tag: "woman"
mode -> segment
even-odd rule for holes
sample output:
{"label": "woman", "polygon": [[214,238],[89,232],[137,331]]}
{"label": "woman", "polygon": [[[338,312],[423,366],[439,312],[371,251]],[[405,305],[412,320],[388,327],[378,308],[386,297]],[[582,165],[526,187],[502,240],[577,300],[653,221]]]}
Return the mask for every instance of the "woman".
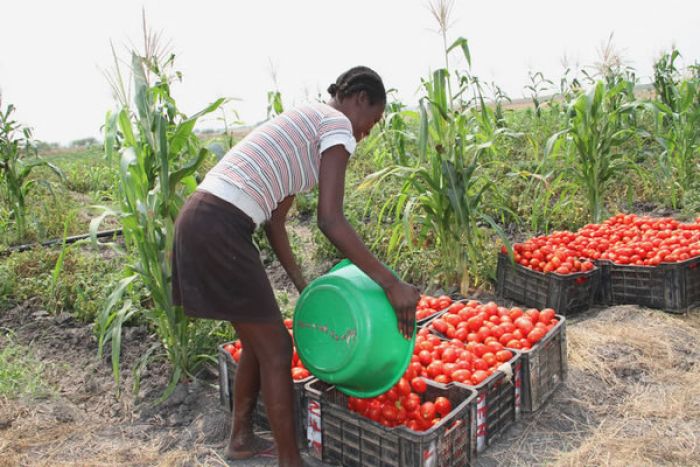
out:
{"label": "woman", "polygon": [[408,338],[413,333],[415,309],[420,294],[415,287],[398,279],[371,254],[343,215],[344,182],[347,165],[358,141],[362,140],[382,117],[386,102],[386,94],[381,78],[368,67],[355,67],[342,74],[328,89],[332,99],[327,103],[302,106],[284,113],[256,129],[227,153],[209,173],[184,206],[176,222],[173,258],[173,298],[189,316],[230,321],[244,346],[235,380],[234,395],[233,428],[226,454],[229,459],[243,459],[254,456],[265,448],[254,435],[251,417],[261,387],[269,420],[277,447],[279,464],[283,466],[301,466],[293,419],[293,385],[290,373],[292,344],[252,237],[257,226],[263,228],[277,257],[300,293],[307,283],[292,253],[285,227],[286,218],[296,193],[307,191],[319,183],[318,226],[339,251],[383,287],[396,312],[401,332]]}

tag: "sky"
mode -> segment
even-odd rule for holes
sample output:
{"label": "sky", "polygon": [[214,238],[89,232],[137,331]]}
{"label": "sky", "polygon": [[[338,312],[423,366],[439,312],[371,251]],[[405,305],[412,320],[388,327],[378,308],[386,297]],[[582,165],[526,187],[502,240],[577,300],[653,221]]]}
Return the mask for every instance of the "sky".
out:
{"label": "sky", "polygon": [[[396,88],[399,99],[410,105],[417,103],[420,79],[444,64],[444,48],[426,0],[287,0],[221,1],[139,0],[101,1],[91,0],[1,0],[0,13],[0,90],[4,106],[14,103],[18,120],[33,128],[36,139],[64,144],[85,137],[101,138],[100,129],[107,111],[116,107],[104,72],[113,66],[110,40],[121,57],[128,57],[127,46],[142,44],[142,8],[151,27],[170,42],[184,80],[172,89],[181,111],[191,115],[219,97],[238,98],[227,105],[229,120],[236,111],[243,122],[251,124],[266,118],[266,92],[278,87],[287,107],[314,99],[347,68],[362,64],[377,70],[388,88]],[[649,82],[655,58],[675,44],[688,64],[700,59],[700,2],[685,0],[588,0],[584,2],[492,0],[486,1],[456,0],[447,41],[463,36],[469,40],[472,58],[472,72],[483,80],[496,83],[513,99],[525,97],[529,70],[540,72],[557,83],[566,63],[573,68],[597,62],[601,45],[614,33],[613,44],[628,64],[636,69],[641,82]],[[222,128],[220,114],[203,122],[201,128]]]}

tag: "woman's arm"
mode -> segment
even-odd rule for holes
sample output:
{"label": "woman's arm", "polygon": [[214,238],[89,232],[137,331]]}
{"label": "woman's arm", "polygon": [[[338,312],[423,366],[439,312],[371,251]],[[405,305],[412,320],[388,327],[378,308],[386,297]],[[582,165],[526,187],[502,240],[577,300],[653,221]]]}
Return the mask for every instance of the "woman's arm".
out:
{"label": "woman's arm", "polygon": [[384,289],[397,314],[400,330],[407,338],[412,335],[415,322],[415,310],[420,294],[417,288],[396,278],[368,249],[344,216],[343,207],[345,174],[349,158],[349,154],[342,145],[336,145],[323,152],[319,178],[318,225],[321,230],[338,249],[344,255]]}
{"label": "woman's arm", "polygon": [[294,200],[293,195],[284,199],[272,213],[270,221],[264,225],[264,230],[272,248],[281,264],[297,289],[300,294],[307,284],[304,278],[300,268],[294,256],[290,245],[287,231],[285,226],[287,214]]}

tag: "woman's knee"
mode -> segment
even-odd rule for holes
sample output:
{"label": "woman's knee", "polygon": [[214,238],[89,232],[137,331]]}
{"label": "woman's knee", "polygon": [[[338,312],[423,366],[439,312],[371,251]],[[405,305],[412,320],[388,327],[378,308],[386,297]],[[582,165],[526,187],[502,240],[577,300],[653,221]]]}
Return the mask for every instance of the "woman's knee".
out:
{"label": "woman's knee", "polygon": [[278,368],[277,367],[290,368],[293,351],[293,345],[291,337],[282,322],[273,324],[263,324],[235,326],[243,343],[244,349],[249,348],[254,352],[255,357],[258,361],[261,368],[266,366]]}
{"label": "woman's knee", "polygon": [[291,337],[286,331],[273,339],[270,339],[269,346],[269,352],[266,356],[265,361],[260,364],[268,363],[276,368],[283,368],[287,369],[290,368],[293,352],[293,345]]}

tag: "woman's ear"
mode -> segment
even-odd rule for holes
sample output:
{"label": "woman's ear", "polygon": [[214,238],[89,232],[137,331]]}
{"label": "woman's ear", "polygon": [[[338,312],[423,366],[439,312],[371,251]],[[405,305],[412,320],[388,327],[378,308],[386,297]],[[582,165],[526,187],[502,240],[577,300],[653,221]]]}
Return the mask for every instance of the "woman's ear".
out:
{"label": "woman's ear", "polygon": [[362,90],[356,94],[357,98],[357,103],[362,106],[363,105],[369,105],[369,96],[367,92],[368,91]]}

